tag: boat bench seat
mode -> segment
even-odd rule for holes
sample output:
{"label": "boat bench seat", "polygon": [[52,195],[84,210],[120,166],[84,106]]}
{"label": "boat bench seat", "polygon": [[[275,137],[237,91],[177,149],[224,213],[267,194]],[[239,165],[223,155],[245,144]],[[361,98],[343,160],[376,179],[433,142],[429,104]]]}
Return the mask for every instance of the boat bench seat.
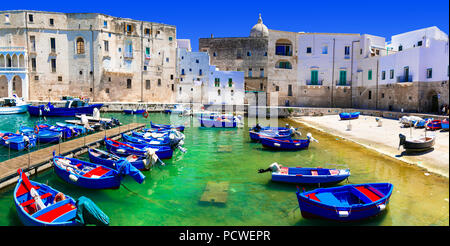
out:
{"label": "boat bench seat", "polygon": [[359,187],[355,187],[358,191],[365,195],[369,200],[368,203],[377,201],[378,200],[382,198],[379,194],[375,194],[380,192],[374,188],[370,186],[367,187],[363,186],[357,186]]}
{"label": "boat bench seat", "polygon": [[85,177],[89,178],[93,176],[93,175],[98,176],[100,177],[104,175],[110,171],[112,170],[107,168],[106,168],[102,166],[99,166],[95,168],[84,174],[83,177]]}
{"label": "boat bench seat", "polygon": [[36,219],[41,221],[50,223],[57,219],[59,217],[71,211],[76,209],[76,207],[69,203],[67,203],[47,212],[36,217]]}
{"label": "boat bench seat", "polygon": [[[24,207],[32,204],[35,202],[34,198],[31,198],[31,199],[20,204]],[[47,193],[42,195],[41,194],[40,199],[44,199],[49,197],[52,196],[52,193]]]}
{"label": "boat bench seat", "polygon": [[349,204],[345,200],[341,200],[337,199],[334,195],[328,192],[323,192],[325,193],[320,193],[316,194],[316,197],[322,202],[328,205],[344,206],[348,206]]}

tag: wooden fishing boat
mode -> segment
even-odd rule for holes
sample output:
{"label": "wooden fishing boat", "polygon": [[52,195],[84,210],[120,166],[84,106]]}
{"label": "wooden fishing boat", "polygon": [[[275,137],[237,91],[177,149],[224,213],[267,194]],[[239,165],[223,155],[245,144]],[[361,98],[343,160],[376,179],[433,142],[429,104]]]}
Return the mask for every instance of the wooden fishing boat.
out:
{"label": "wooden fishing boat", "polygon": [[218,118],[213,119],[205,118],[200,118],[202,117],[198,118],[198,119],[200,123],[201,127],[216,128],[236,128],[237,126],[237,121],[235,120],[226,119]]}
{"label": "wooden fishing boat", "polygon": [[[116,166],[115,164],[121,157],[112,153],[93,148],[90,148],[88,151],[90,161],[97,164],[100,164],[107,167],[111,168],[115,168]],[[141,170],[149,170],[149,165],[147,165],[149,160],[143,157],[139,157],[135,155],[131,155],[125,158],[131,163],[129,164],[133,165],[136,169]]]}
{"label": "wooden fishing boat", "polygon": [[304,184],[318,184],[337,183],[342,181],[350,176],[350,170],[348,169],[325,168],[319,167],[314,168],[308,167],[287,167],[281,166],[276,163],[272,163],[268,169],[260,169],[259,173],[267,172],[268,171],[272,172],[272,181],[291,183]]}
{"label": "wooden fishing boat", "polygon": [[28,106],[28,111],[31,116],[58,116],[62,117],[63,116],[67,117],[74,116],[78,114],[93,114],[94,108],[100,109],[104,104],[94,104],[90,105],[87,101],[76,99],[71,100],[67,100],[67,101],[64,107],[56,107],[49,102],[47,105],[32,106]]}
{"label": "wooden fishing boat", "polygon": [[67,127],[64,127],[56,126],[44,123],[39,123],[35,126],[39,128],[39,130],[47,130],[59,133],[61,134],[62,138],[67,139],[74,137],[77,133],[74,129],[71,129]]}
{"label": "wooden fishing boat", "polygon": [[393,185],[389,183],[366,183],[362,184],[353,184],[329,188],[320,188],[310,191],[304,192],[296,191],[298,201],[302,216],[306,218],[315,217],[338,221],[356,221],[366,219],[378,215],[386,210],[391,195],[393,190]]}
{"label": "wooden fishing boat", "polygon": [[25,135],[29,137],[36,136],[39,143],[57,143],[61,140],[62,136],[61,132],[52,131],[45,129],[39,130],[35,126],[35,128],[24,126],[20,126],[19,131],[20,133]]}
{"label": "wooden fishing boat", "polygon": [[[131,142],[139,143],[148,144],[154,145],[153,142],[158,141],[162,141],[163,145],[167,145],[167,143],[173,148],[183,145],[185,137],[184,134],[176,130],[169,130],[171,131],[163,132],[140,132],[132,131],[131,136],[137,139],[135,139],[130,141]],[[162,145],[160,144],[154,144],[157,145]]]}
{"label": "wooden fishing boat", "polygon": [[257,124],[256,126],[251,128],[249,131],[249,135],[251,140],[254,141],[259,141],[261,136],[263,137],[267,137],[281,139],[290,139],[293,133],[291,129],[290,128],[282,127],[261,127]]}
{"label": "wooden fishing boat", "polygon": [[132,115],[135,114],[139,114],[141,115],[145,112],[147,111],[145,109],[137,110],[139,109],[134,109],[132,110],[123,110],[124,114],[128,114]]}
{"label": "wooden fishing boat", "polygon": [[56,125],[60,127],[65,127],[70,129],[74,129],[77,133],[78,135],[83,134],[85,134],[88,130],[86,127],[79,125],[72,124],[68,123],[60,122],[56,122]]}
{"label": "wooden fishing boat", "polygon": [[449,129],[449,120],[447,119],[445,119],[441,121],[441,129],[444,131],[448,131]]}
{"label": "wooden fishing boat", "polygon": [[31,105],[27,103],[21,98],[17,97],[17,95],[13,94],[12,98],[8,97],[2,98],[0,98],[0,115],[13,114],[23,113],[27,112],[28,106]]}
{"label": "wooden fishing boat", "polygon": [[400,141],[399,144],[399,149],[401,145],[407,151],[423,151],[431,149],[434,146],[435,142],[435,135],[424,136],[418,137],[420,138],[407,139],[405,135],[401,134],[399,134]]}
{"label": "wooden fishing boat", "polygon": [[145,139],[128,135],[124,133],[121,134],[123,141],[125,142],[139,144],[145,145],[160,146],[170,146],[170,142],[168,137],[153,139],[154,138],[149,139]]}
{"label": "wooden fishing boat", "polygon": [[160,159],[170,159],[173,155],[173,151],[170,147],[166,146],[155,146],[120,142],[109,138],[105,138],[105,145],[108,151],[120,156],[124,156],[135,155],[139,157],[144,157],[148,156],[153,150]]}
{"label": "wooden fishing boat", "polygon": [[182,125],[171,125],[161,124],[157,124],[150,122],[151,123],[151,127],[153,128],[162,129],[160,128],[165,129],[170,129],[175,128],[177,130],[181,132],[183,132],[185,127]]}
{"label": "wooden fishing boat", "polygon": [[441,129],[441,120],[432,120],[427,126],[428,129],[432,130],[436,130]]}
{"label": "wooden fishing boat", "polygon": [[[18,216],[22,223],[27,226],[80,226],[86,224],[87,221],[83,218],[83,210],[88,212],[92,210],[91,218],[95,218],[98,224],[109,225],[109,218],[87,198],[81,196],[77,202],[71,197],[47,185],[29,180],[25,173],[19,168],[19,178],[13,193],[14,201]],[[85,205],[91,206],[87,209],[85,207]]]}
{"label": "wooden fishing boat", "polygon": [[11,149],[17,150],[19,151],[25,149],[30,149],[36,146],[36,144],[37,138],[33,135],[30,136],[13,133],[10,132],[0,131],[0,144]]}
{"label": "wooden fishing boat", "polygon": [[318,141],[313,138],[312,137],[310,133],[308,133],[307,138],[308,139],[279,139],[268,137],[261,137],[260,135],[260,141],[263,146],[267,148],[282,150],[298,150],[308,148],[311,140]]}
{"label": "wooden fishing boat", "polygon": [[115,189],[119,188],[122,179],[124,175],[131,175],[138,183],[142,183],[145,177],[127,161],[124,158],[114,164],[117,166],[114,168],[107,167],[99,164],[82,161],[78,159],[59,156],[54,156],[53,161],[55,173],[62,179],[68,183],[76,185],[84,188],[95,189]]}
{"label": "wooden fishing boat", "polygon": [[339,114],[341,120],[348,120],[355,119],[359,118],[360,112],[352,112],[350,113],[344,112]]}

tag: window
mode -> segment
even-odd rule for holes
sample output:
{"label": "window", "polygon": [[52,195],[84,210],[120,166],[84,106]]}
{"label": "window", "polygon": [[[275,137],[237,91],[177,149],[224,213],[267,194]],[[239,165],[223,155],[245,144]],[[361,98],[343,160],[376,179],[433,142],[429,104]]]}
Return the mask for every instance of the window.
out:
{"label": "window", "polygon": [[221,94],[220,88],[217,92],[218,92],[218,96],[222,95]]}
{"label": "window", "polygon": [[247,56],[251,56],[251,51],[248,51],[247,54]]}
{"label": "window", "polygon": [[9,14],[5,14],[5,24],[9,24],[10,23]]}
{"label": "window", "polygon": [[312,53],[312,48],[311,47],[307,47],[306,50],[307,55],[308,54]]}
{"label": "window", "polygon": [[363,49],[360,49],[360,55],[362,55],[363,51]]}
{"label": "window", "polygon": [[34,78],[34,80],[38,81],[39,80],[39,76],[36,75]]}
{"label": "window", "polygon": [[428,68],[427,71],[427,78],[432,78],[432,68]]}
{"label": "window", "polygon": [[350,55],[350,46],[345,46],[344,49],[345,53],[343,54],[347,55]]}
{"label": "window", "polygon": [[285,56],[292,56],[292,45],[286,41],[282,42],[280,40],[279,44],[278,42],[276,43],[275,52],[276,55]]}
{"label": "window", "polygon": [[287,61],[280,61],[279,63],[278,61],[278,66],[276,66],[276,68],[287,69],[292,69],[291,63]]}
{"label": "window", "polygon": [[216,52],[213,52],[213,56],[216,57],[217,56]]}
{"label": "window", "polygon": [[275,86],[275,91],[279,91],[279,86]]}
{"label": "window", "polygon": [[143,66],[143,70],[146,71],[147,71],[147,66]]}
{"label": "window", "polygon": [[133,56],[133,45],[131,40],[126,40],[125,44],[125,48],[124,57],[128,58],[132,58]]}
{"label": "window", "polygon": [[403,47],[404,46],[400,45],[399,44],[398,51],[402,51]]}
{"label": "window", "polygon": [[394,71],[392,68],[390,71],[390,79],[393,79],[394,77]]}
{"label": "window", "polygon": [[110,91],[109,88],[106,88],[105,91],[107,93],[111,92]]}
{"label": "window", "polygon": [[107,53],[109,50],[109,41],[104,40],[104,49]]}
{"label": "window", "polygon": [[132,86],[132,80],[131,79],[127,79],[127,89],[130,89]]}
{"label": "window", "polygon": [[368,70],[368,80],[372,80],[372,70]]}
{"label": "window", "polygon": [[145,56],[146,58],[150,58],[150,47],[146,47],[145,52]]}
{"label": "window", "polygon": [[111,77],[108,77],[108,82],[111,82]]}
{"label": "window", "polygon": [[36,51],[36,43],[35,36],[30,36],[31,47],[32,51]]}
{"label": "window", "polygon": [[267,52],[266,53],[265,51],[264,56],[267,56]]}
{"label": "window", "polygon": [[171,41],[173,40],[173,37],[169,36],[168,40],[169,38],[169,41]]}
{"label": "window", "polygon": [[196,63],[199,63],[199,61],[200,60],[196,59]]}
{"label": "window", "polygon": [[185,70],[183,69],[181,69],[181,75],[185,75]]}
{"label": "window", "polygon": [[166,61],[167,62],[169,62],[169,58],[167,56]]}
{"label": "window", "polygon": [[58,81],[62,81],[62,76],[58,76]]}
{"label": "window", "polygon": [[158,86],[161,86],[161,79],[158,79]]}
{"label": "window", "polygon": [[84,46],[84,42],[83,38],[79,37],[76,41],[76,53],[79,54],[84,54],[85,52]]}
{"label": "window", "polygon": [[150,30],[151,29],[147,28],[145,30],[145,35],[150,35]]}
{"label": "window", "polygon": [[49,21],[50,26],[53,26],[54,24],[54,19],[52,18],[50,18]]}
{"label": "window", "polygon": [[28,15],[29,19],[28,17],[29,21],[29,22],[33,22],[33,18],[34,19],[32,14],[30,14]]}
{"label": "window", "polygon": [[292,96],[292,85],[288,85],[288,96]]}
{"label": "window", "polygon": [[261,91],[264,90],[264,87],[263,83],[260,83],[260,89]]}
{"label": "window", "polygon": [[264,68],[260,68],[260,77],[263,78],[264,76]]}
{"label": "window", "polygon": [[318,83],[318,70],[312,70],[311,73],[311,79],[310,84],[313,85],[317,85]]}
{"label": "window", "polygon": [[233,83],[232,78],[229,78],[228,81],[228,86],[231,87],[233,86]]}
{"label": "window", "polygon": [[82,75],[83,73],[83,71],[81,69],[79,72],[79,75]]}
{"label": "window", "polygon": [[56,59],[51,59],[51,64],[52,72],[56,72]]}
{"label": "window", "polygon": [[199,69],[199,76],[202,76],[202,69]]}
{"label": "window", "polygon": [[322,49],[322,54],[328,54],[328,46],[323,46]]}
{"label": "window", "polygon": [[346,70],[341,70],[340,73],[339,81],[339,85],[346,85],[347,78],[346,74]]}
{"label": "window", "polygon": [[173,81],[174,76],[172,73],[170,76],[171,81],[172,79]]}
{"label": "window", "polygon": [[384,79],[385,81],[386,73],[385,71],[384,71],[382,71],[382,77],[381,75],[383,81]]}
{"label": "window", "polygon": [[252,68],[249,68],[248,71],[248,77],[252,77]]}
{"label": "window", "polygon": [[372,93],[370,90],[368,93],[368,98],[370,101],[372,97]]}
{"label": "window", "polygon": [[56,43],[55,38],[50,38],[51,47],[51,51],[54,52],[55,52],[56,48]]}
{"label": "window", "polygon": [[104,26],[102,27],[107,28],[108,24],[108,22],[106,21],[104,21]]}
{"label": "window", "polygon": [[417,46],[422,46],[422,41],[418,41]]}
{"label": "window", "polygon": [[214,83],[215,87],[220,87],[220,78],[215,78],[215,85]]}
{"label": "window", "polygon": [[36,71],[36,58],[34,57],[32,58],[31,59],[32,71]]}
{"label": "window", "polygon": [[146,80],[146,90],[149,90],[150,88],[150,80]]}
{"label": "window", "polygon": [[174,84],[171,84],[171,90],[174,91]]}
{"label": "window", "polygon": [[131,35],[133,31],[133,29],[132,25],[128,24],[126,24],[126,33],[129,35]]}

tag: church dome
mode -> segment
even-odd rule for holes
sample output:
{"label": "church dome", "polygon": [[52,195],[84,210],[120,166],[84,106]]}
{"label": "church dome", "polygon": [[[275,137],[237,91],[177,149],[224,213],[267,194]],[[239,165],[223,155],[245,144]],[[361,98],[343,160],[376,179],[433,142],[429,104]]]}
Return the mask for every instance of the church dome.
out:
{"label": "church dome", "polygon": [[259,18],[257,24],[253,26],[250,32],[250,37],[268,37],[269,33],[267,26],[264,25],[261,16],[261,14],[259,14]]}

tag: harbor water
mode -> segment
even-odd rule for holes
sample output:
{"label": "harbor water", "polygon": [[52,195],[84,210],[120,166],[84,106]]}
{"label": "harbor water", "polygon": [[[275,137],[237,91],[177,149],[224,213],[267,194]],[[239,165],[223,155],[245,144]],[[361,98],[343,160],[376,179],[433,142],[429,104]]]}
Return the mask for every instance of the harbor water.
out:
{"label": "harbor water", "polygon": [[[449,179],[428,173],[419,168],[385,156],[351,142],[311,129],[288,120],[280,119],[278,124],[282,126],[288,122],[299,129],[304,138],[309,131],[320,143],[312,142],[307,150],[283,152],[264,149],[261,144],[250,141],[247,124],[243,128],[231,129],[217,129],[193,127],[186,127],[184,132],[186,153],[176,150],[172,159],[164,160],[165,166],[154,167],[151,171],[142,171],[146,178],[143,184],[139,184],[129,177],[125,177],[120,188],[113,190],[87,190],[68,184],[58,178],[51,168],[30,178],[41,183],[45,183],[76,199],[81,196],[86,196],[96,203],[109,217],[112,226],[230,226],[238,225],[261,226],[371,225],[378,226],[408,226],[449,225]],[[304,219],[301,215],[295,193],[297,189],[296,185],[272,182],[270,173],[257,173],[258,169],[266,168],[274,162],[287,166],[317,167],[342,166],[350,168],[351,174],[349,179],[336,185],[353,184],[371,182],[390,182],[395,186],[386,213],[374,218],[363,221],[344,224],[316,219]],[[171,117],[163,113],[153,113],[146,119],[139,115],[126,115],[119,113],[103,113],[102,117],[116,117],[124,124],[135,122],[150,124],[150,120],[156,123],[166,123],[192,125],[197,117]],[[12,195],[14,186],[0,190],[0,226],[20,226],[21,222],[17,216]],[[25,114],[0,116],[0,130],[16,132],[20,125],[34,126],[37,119]],[[219,183],[223,184],[217,191],[219,200],[215,202],[201,202],[207,183]],[[0,161],[28,152],[19,152],[0,146]],[[47,118],[49,124],[73,118]],[[298,187],[307,190],[317,188],[312,186]],[[87,154],[80,157],[80,159],[88,160]]]}

